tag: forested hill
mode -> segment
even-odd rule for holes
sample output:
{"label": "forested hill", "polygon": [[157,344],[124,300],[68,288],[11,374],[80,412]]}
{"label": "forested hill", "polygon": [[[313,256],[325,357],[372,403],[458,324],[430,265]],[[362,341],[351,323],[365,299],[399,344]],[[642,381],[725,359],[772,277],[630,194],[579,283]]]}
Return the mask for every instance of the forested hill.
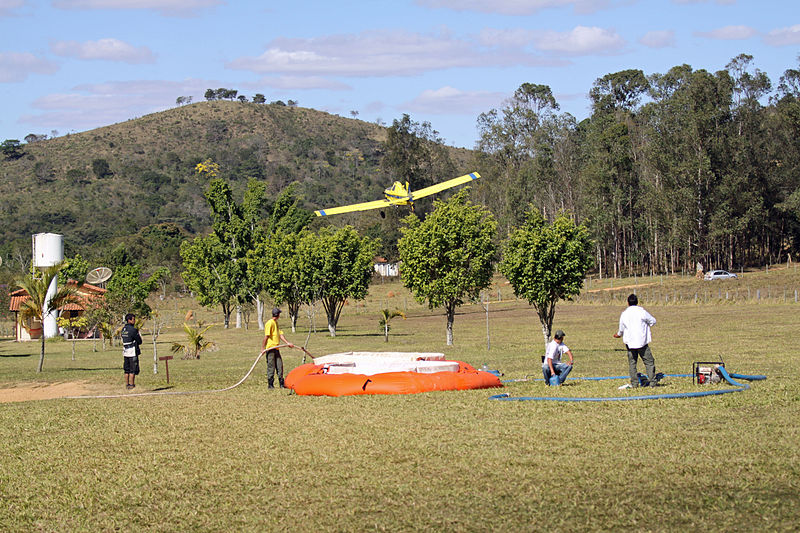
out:
{"label": "forested hill", "polygon": [[[343,203],[377,199],[384,187],[400,177],[383,164],[387,127],[282,103],[262,104],[227,101],[210,101],[183,106],[91,131],[22,144],[16,154],[0,158],[0,253],[7,258],[21,250],[29,253],[31,234],[39,232],[64,233],[68,256],[78,251],[89,257],[105,252],[124,236],[146,232],[176,237],[204,231],[209,223],[209,210],[203,195],[209,177],[195,173],[195,164],[210,157],[220,165],[220,174],[239,196],[251,177],[264,181],[273,197],[294,180],[306,207],[311,209]],[[445,148],[451,169],[442,170],[448,179],[453,172],[468,171],[469,151]]]}

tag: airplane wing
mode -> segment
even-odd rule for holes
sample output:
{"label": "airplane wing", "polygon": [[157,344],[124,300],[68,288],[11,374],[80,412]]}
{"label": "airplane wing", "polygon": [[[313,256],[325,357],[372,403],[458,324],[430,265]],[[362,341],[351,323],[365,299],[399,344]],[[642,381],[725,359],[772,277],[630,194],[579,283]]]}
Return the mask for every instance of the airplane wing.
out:
{"label": "airplane wing", "polygon": [[468,183],[481,177],[480,174],[475,172],[455,178],[427,187],[414,191],[410,193],[411,198],[415,200],[419,198],[425,197],[456,186],[461,184]]}
{"label": "airplane wing", "polygon": [[389,201],[385,199],[337,207],[315,211],[316,216],[325,216],[350,212],[361,211],[383,208],[391,205]]}

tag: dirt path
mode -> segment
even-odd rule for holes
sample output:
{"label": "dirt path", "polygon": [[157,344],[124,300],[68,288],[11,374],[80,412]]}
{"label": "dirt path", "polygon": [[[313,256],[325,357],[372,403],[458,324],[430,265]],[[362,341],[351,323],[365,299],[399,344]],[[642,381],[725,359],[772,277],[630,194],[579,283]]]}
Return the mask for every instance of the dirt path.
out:
{"label": "dirt path", "polygon": [[655,285],[659,282],[650,282],[648,283],[633,284],[631,285],[617,286],[604,288],[594,289],[587,290],[586,292],[594,292],[613,291],[623,289],[628,289],[645,287]]}
{"label": "dirt path", "polygon": [[78,382],[44,383],[24,383],[17,385],[5,386],[0,389],[0,403],[15,402],[21,402],[35,400],[42,400],[92,394],[97,394],[101,387],[95,384],[91,384],[87,382],[80,381]]}

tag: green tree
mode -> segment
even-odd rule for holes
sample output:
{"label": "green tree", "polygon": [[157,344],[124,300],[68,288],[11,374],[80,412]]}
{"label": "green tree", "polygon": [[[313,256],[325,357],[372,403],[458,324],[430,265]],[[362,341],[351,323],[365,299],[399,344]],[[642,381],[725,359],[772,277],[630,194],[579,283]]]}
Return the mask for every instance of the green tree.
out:
{"label": "green tree", "polygon": [[638,161],[641,157],[636,119],[639,103],[649,87],[649,82],[641,70],[630,69],[606,75],[596,80],[590,92],[593,114],[587,125],[585,184],[590,207],[588,214],[596,224],[596,237],[605,237],[609,242],[603,243],[602,250],[610,250],[614,276],[618,275],[625,266],[630,267],[638,258],[637,235],[641,222],[639,215],[642,211],[638,203],[641,197]]}
{"label": "green tree", "polygon": [[240,278],[239,265],[230,261],[225,248],[216,235],[212,233],[207,236],[200,236],[190,241],[185,241],[181,244],[180,251],[184,269],[181,275],[187,286],[194,294],[201,306],[210,307],[221,305],[226,329],[229,325],[231,310],[231,303],[237,292],[236,280]]}
{"label": "green tree", "polygon": [[[714,212],[717,219],[716,226],[721,224],[722,211],[717,211],[718,194],[737,180],[732,179],[725,185],[726,166],[730,164],[730,156],[727,148],[731,122],[731,110],[733,89],[731,79],[725,71],[712,74],[703,70],[694,71],[687,65],[672,68],[665,75],[651,76],[651,91],[654,101],[643,110],[644,134],[649,140],[645,148],[649,177],[645,190],[653,191],[648,202],[643,202],[645,217],[655,221],[651,229],[639,234],[649,234],[651,254],[668,269],[708,257],[710,229]],[[759,203],[746,188],[733,193],[754,209]],[[728,176],[734,179],[735,171]]]}
{"label": "green tree", "polygon": [[[258,291],[248,273],[246,258],[247,251],[251,249],[260,232],[259,220],[264,201],[265,187],[255,180],[250,180],[242,204],[235,202],[230,185],[220,178],[213,178],[210,183],[205,195],[212,213],[212,233],[206,237],[198,237],[191,241],[183,241],[180,251],[184,267],[182,276],[188,287],[196,293],[199,301],[203,306],[222,305],[225,328],[229,327],[232,303],[238,308],[256,297]],[[207,173],[212,176],[217,175],[220,166],[208,159],[196,167],[198,173]]]}
{"label": "green tree", "polygon": [[557,116],[559,106],[549,86],[525,83],[519,87],[503,109],[481,114],[478,119],[480,135],[479,146],[479,159],[492,179],[475,185],[477,193],[486,198],[486,204],[496,216],[504,234],[523,220],[523,214],[518,206],[532,203],[554,215],[558,209],[564,207],[563,201],[572,199],[574,186],[569,177],[574,173],[567,169],[560,173],[556,163],[559,145],[569,136],[575,122],[567,115]]}
{"label": "green tree", "polygon": [[65,259],[63,268],[62,268],[61,273],[64,279],[71,279],[77,281],[79,284],[83,282],[89,270],[90,265],[88,261],[82,258],[80,254],[76,254],[74,257]]}
{"label": "green tree", "polygon": [[107,160],[102,158],[95,158],[92,162],[92,170],[96,177],[101,179],[114,175]]}
{"label": "green tree", "polygon": [[183,359],[199,359],[202,352],[216,347],[215,343],[205,338],[205,333],[213,326],[208,326],[202,329],[202,325],[199,325],[198,328],[193,328],[184,322],[184,331],[186,335],[186,342],[182,343],[178,342],[174,342],[171,348],[172,353],[178,353],[183,352]]}
{"label": "green tree", "polygon": [[330,335],[335,337],[337,324],[344,304],[348,299],[359,300],[366,296],[372,275],[375,252],[380,242],[367,237],[362,237],[350,225],[334,231],[329,228],[322,228],[315,236],[304,239],[302,257],[313,274],[312,281],[303,284],[307,287],[312,287],[311,292],[319,295],[326,313]]}
{"label": "green tree", "polygon": [[[300,206],[300,198],[298,193],[299,185],[297,182],[293,182],[282,190],[270,208],[265,231],[268,236],[277,231],[282,231],[286,233],[296,233],[307,227],[314,218],[314,213]],[[257,213],[256,209],[247,206],[248,203],[246,198],[246,213]],[[248,201],[252,204],[252,200]]]}
{"label": "green tree", "polygon": [[109,309],[113,315],[121,320],[126,313],[132,313],[140,318],[146,318],[150,316],[151,309],[146,302],[147,296],[157,288],[161,278],[169,276],[169,270],[163,267],[159,268],[145,280],[141,280],[142,274],[141,267],[137,265],[125,265],[118,268],[107,284],[107,291],[105,295],[105,299]]}
{"label": "green tree", "polygon": [[81,330],[88,326],[89,322],[86,316],[79,316],[69,317],[65,315],[59,317],[57,320],[57,325],[66,329],[69,333],[72,343],[72,352],[71,356],[73,361],[75,360],[75,351],[77,338]]}
{"label": "green tree", "polygon": [[[420,123],[412,120],[408,114],[404,114],[400,120],[395,119],[391,127],[387,128],[387,138],[384,144],[385,156],[381,163],[383,168],[400,180],[408,182],[411,189],[416,190],[433,184],[442,176],[452,172],[453,165],[443,141],[438,131],[434,130],[429,122]],[[422,206],[416,205],[414,209],[418,209]]]}
{"label": "green tree", "polygon": [[[28,294],[28,298],[20,304],[20,319],[24,324],[30,320],[42,322],[45,317],[55,312],[66,304],[78,301],[75,286],[65,284],[58,287],[51,299],[47,300],[47,291],[61,269],[63,264],[59,264],[42,269],[40,275],[32,275],[27,278],[17,281],[17,285]],[[41,338],[41,349],[37,372],[42,371],[45,354],[45,336],[43,330]]]}
{"label": "green tree", "polygon": [[381,313],[381,317],[379,321],[379,325],[383,331],[384,335],[384,341],[388,343],[390,326],[389,324],[392,319],[398,317],[406,318],[405,314],[401,310],[396,310],[382,309]]}
{"label": "green tree", "polygon": [[497,226],[494,216],[485,208],[473,204],[467,199],[468,189],[464,188],[447,201],[437,199],[434,203],[434,210],[422,222],[414,213],[405,218],[398,246],[402,262],[401,275],[404,285],[410,289],[419,303],[427,300],[430,309],[444,307],[447,321],[446,332],[447,345],[453,345],[453,325],[455,310],[466,301],[477,298],[482,290],[490,285],[496,253],[495,239]]}
{"label": "green tree", "polygon": [[527,300],[535,308],[541,324],[545,344],[550,341],[551,330],[557,302],[579,294],[586,274],[593,264],[592,251],[594,245],[585,226],[577,225],[564,212],[560,213],[552,223],[548,222],[537,209],[528,210],[526,222],[512,233],[504,247],[502,260],[499,266],[500,271],[510,282],[516,295]]}
{"label": "green tree", "polygon": [[0,144],[0,151],[7,160],[15,160],[20,158],[25,154],[22,150],[20,141],[16,139],[7,139]]}
{"label": "green tree", "polygon": [[262,239],[257,242],[254,249],[247,253],[248,274],[254,281],[256,285],[268,294],[276,304],[287,304],[293,333],[295,330],[300,307],[304,303],[313,299],[313,287],[303,286],[303,280],[310,277],[302,275],[298,250],[298,242],[309,234],[286,233],[279,231],[266,238]]}

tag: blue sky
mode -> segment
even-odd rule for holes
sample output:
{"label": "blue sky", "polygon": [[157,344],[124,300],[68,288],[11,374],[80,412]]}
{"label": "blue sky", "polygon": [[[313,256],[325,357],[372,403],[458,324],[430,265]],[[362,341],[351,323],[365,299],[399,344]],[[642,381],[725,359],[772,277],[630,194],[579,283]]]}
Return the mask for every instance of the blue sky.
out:
{"label": "blue sky", "polygon": [[178,96],[192,96],[197,103],[207,88],[232,88],[249,97],[260,92],[270,101],[295,99],[300,105],[350,117],[355,110],[361,120],[390,122],[408,112],[414,121],[428,121],[449,144],[472,148],[478,136],[476,116],[500,106],[524,82],[549,85],[563,110],[581,119],[589,116],[588,92],[597,77],[635,67],[651,75],[685,63],[696,69],[719,70],[741,52],[754,56],[753,67],[767,73],[775,86],[785,69],[800,67],[800,9],[794,0],[352,0],[345,2],[314,0],[275,1],[225,0],[0,0],[0,139],[23,139],[28,133],[61,135],[92,129],[173,107]]}

